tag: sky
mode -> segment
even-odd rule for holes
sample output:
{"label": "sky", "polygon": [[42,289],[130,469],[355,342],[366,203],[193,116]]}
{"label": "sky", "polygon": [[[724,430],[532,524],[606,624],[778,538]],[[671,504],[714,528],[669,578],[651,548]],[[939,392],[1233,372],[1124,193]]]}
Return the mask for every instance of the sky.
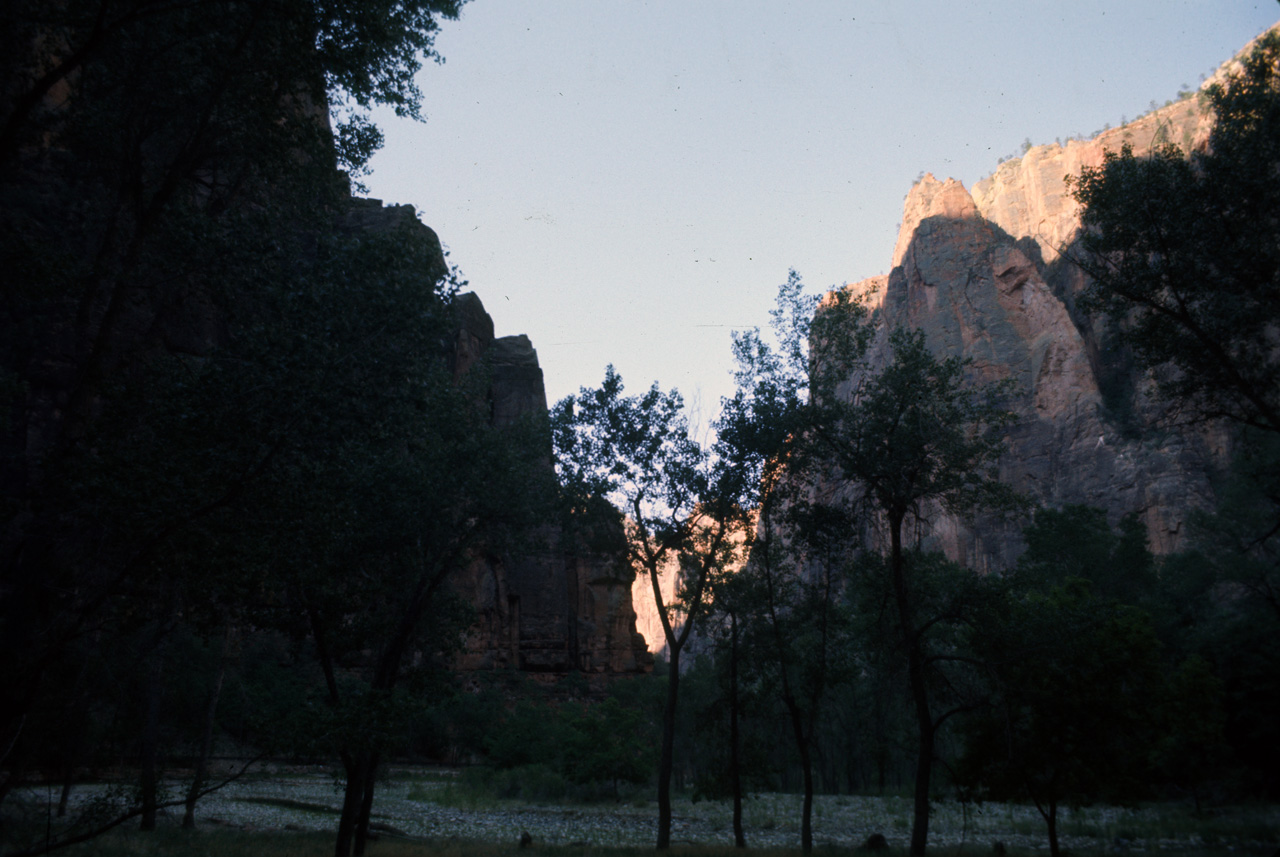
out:
{"label": "sky", "polygon": [[794,267],[814,292],[888,271],[905,193],[925,171],[971,186],[1024,146],[1095,133],[1191,87],[1280,17],[1276,0],[944,0],[807,0],[795,3],[713,0],[471,0],[457,21],[444,21],[435,45],[446,62],[426,65],[419,75],[425,123],[374,114],[387,139],[363,180],[371,197],[416,207],[494,318],[497,336],[527,333],[538,353],[550,402],[600,384],[611,362],[633,394],[654,383],[679,389],[696,424],[705,425],[732,390],[731,332],[767,325],[778,287]]}

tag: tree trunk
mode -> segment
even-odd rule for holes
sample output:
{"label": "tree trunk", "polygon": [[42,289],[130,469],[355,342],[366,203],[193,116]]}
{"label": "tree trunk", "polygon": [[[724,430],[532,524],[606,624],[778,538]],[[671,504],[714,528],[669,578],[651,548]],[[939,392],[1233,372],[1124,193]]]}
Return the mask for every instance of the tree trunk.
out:
{"label": "tree trunk", "polygon": [[368,761],[365,768],[359,812],[355,827],[354,857],[363,857],[369,837],[369,828],[378,766],[380,759],[378,752],[371,750],[368,754]]}
{"label": "tree trunk", "polygon": [[74,769],[71,765],[64,772],[63,783],[60,792],[60,796],[55,815],[59,818],[65,817],[68,809],[69,799],[73,787],[74,777]]}
{"label": "tree trunk", "polygon": [[894,510],[889,513],[891,540],[891,571],[900,627],[908,660],[909,682],[917,719],[919,743],[914,790],[913,811],[913,824],[910,848],[911,857],[924,857],[927,842],[930,808],[929,795],[934,746],[934,730],[925,682],[921,646],[914,626],[901,539],[901,531],[905,513]]}
{"label": "tree trunk", "polygon": [[145,672],[144,703],[140,757],[140,786],[142,811],[139,829],[146,831],[155,830],[157,824],[158,802],[158,745],[159,715],[163,661],[161,648],[157,646],[152,652]]}
{"label": "tree trunk", "polygon": [[1055,799],[1049,802],[1048,812],[1045,815],[1050,848],[1050,857],[1059,857],[1060,853],[1056,822],[1057,803]]}
{"label": "tree trunk", "polygon": [[673,755],[676,707],[678,698],[679,672],[679,647],[668,642],[669,663],[667,696],[663,719],[663,732],[658,774],[658,802],[659,816],[656,848],[662,850],[669,849],[672,817],[671,798],[670,792],[673,767]]}
{"label": "tree trunk", "polygon": [[927,702],[924,703],[924,714],[920,714],[921,698],[913,686],[913,696],[917,696],[917,716],[920,721],[919,728],[920,744],[917,760],[913,805],[913,823],[910,853],[913,857],[923,857],[926,849],[930,810],[930,783],[933,754],[933,731],[931,722],[926,723],[928,716]]}
{"label": "tree trunk", "polygon": [[804,791],[802,818],[801,839],[802,853],[809,854],[813,849],[812,814],[814,790],[811,753],[807,741],[802,752],[803,779]]}
{"label": "tree trunk", "polygon": [[733,829],[736,848],[745,849],[746,845],[742,819],[742,794],[740,750],[738,681],[738,632],[736,615],[730,613],[731,631],[730,667],[730,779],[733,802]]}
{"label": "tree trunk", "polygon": [[803,794],[801,834],[802,852],[811,853],[813,845],[812,832],[812,810],[814,789],[812,771],[812,756],[809,738],[805,733],[804,720],[798,705],[788,691],[785,697],[785,702],[792,725],[794,738],[801,763]]}
{"label": "tree trunk", "polygon": [[182,827],[186,829],[195,829],[194,813],[199,794],[207,778],[208,764],[212,749],[213,734],[216,721],[216,712],[225,676],[232,629],[228,626],[224,633],[216,675],[207,702],[199,752],[192,781],[186,799]]}
{"label": "tree trunk", "polygon": [[363,754],[354,755],[344,750],[342,755],[346,779],[343,804],[340,816],[335,845],[335,857],[352,857],[352,850],[356,820],[357,820],[362,799],[360,766],[363,760]]}

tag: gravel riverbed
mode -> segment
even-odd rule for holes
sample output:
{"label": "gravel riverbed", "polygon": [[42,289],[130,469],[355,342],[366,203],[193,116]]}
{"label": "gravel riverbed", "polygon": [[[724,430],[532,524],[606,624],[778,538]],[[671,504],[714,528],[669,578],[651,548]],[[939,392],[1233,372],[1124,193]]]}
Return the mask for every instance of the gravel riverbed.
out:
{"label": "gravel riverbed", "polygon": [[[536,842],[555,845],[650,846],[656,837],[656,802],[540,806],[501,802],[464,808],[431,799],[445,787],[440,781],[394,779],[377,787],[373,817],[381,835],[428,839],[459,839],[515,843],[526,830]],[[280,830],[334,831],[342,798],[333,778],[324,774],[282,771],[235,782],[200,800],[197,811],[198,823],[261,831]],[[972,845],[986,853],[997,840],[1010,847],[1047,848],[1043,822],[1034,807],[1000,804],[974,806],[939,800],[931,815],[930,844],[940,846]],[[913,813],[909,797],[816,796],[813,820],[816,845],[858,846],[874,833],[882,833],[891,845],[906,847]],[[1158,830],[1156,811],[1095,807],[1074,812],[1060,809],[1061,842],[1065,849],[1184,850],[1205,845],[1194,835],[1124,839],[1124,830]],[[750,847],[798,847],[801,803],[798,795],[754,794],[744,805],[745,834]],[[675,844],[732,845],[732,810],[729,801],[692,801],[675,801],[672,838]],[[84,803],[101,794],[104,787],[84,786],[75,790],[72,803]],[[167,810],[171,824],[181,819],[181,806]],[[36,802],[45,795],[29,795]]]}

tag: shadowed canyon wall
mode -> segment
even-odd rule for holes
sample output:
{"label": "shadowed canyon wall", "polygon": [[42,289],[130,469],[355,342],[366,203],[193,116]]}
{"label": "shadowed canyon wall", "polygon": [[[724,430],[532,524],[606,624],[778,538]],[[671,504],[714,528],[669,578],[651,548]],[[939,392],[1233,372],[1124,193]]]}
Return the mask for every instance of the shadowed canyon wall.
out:
{"label": "shadowed canyon wall", "polygon": [[[637,629],[631,589],[635,575],[621,556],[567,550],[557,529],[549,526],[529,539],[531,547],[514,553],[478,555],[453,581],[454,589],[476,610],[477,622],[468,630],[458,664],[465,671],[516,669],[550,681],[573,670],[599,676],[649,671],[654,661]],[[470,293],[457,297],[460,326],[454,345],[454,370],[461,374],[485,358],[490,376],[490,399],[494,423],[504,426],[523,416],[546,414],[547,404],[542,372],[535,349],[526,335],[495,337],[493,323],[476,294]]]}

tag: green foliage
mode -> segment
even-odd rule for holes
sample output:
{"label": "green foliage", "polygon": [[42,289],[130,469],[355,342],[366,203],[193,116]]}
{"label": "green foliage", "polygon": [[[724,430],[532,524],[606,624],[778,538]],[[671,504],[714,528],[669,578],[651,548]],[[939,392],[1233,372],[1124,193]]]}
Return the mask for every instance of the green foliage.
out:
{"label": "green foliage", "polygon": [[1146,529],[1136,515],[1130,514],[1122,519],[1117,533],[1108,523],[1105,511],[1095,507],[1069,505],[1057,510],[1045,508],[1037,510],[1033,522],[1023,532],[1027,547],[1018,562],[1017,573],[1023,584],[1038,589],[1064,585],[1073,578],[1088,581],[1092,590],[1098,597],[1132,605],[1149,603],[1155,596],[1157,581],[1155,561],[1147,546]]}
{"label": "green foliage", "polygon": [[655,723],[643,708],[627,705],[612,696],[601,701],[586,703],[518,700],[513,707],[476,725],[484,731],[481,742],[487,766],[473,774],[461,786],[463,792],[477,796],[485,794],[497,799],[552,800],[568,796],[572,788],[576,797],[607,794],[617,797],[619,785],[647,783],[655,768]]}
{"label": "green foliage", "polygon": [[617,783],[645,783],[652,777],[656,761],[655,745],[647,731],[643,712],[622,706],[616,698],[609,698],[597,705],[586,706],[570,713],[566,724],[568,733],[562,747],[564,762],[563,774],[571,781],[580,784],[595,783],[612,784],[616,790]]}
{"label": "green foliage", "polygon": [[[553,442],[562,489],[574,517],[592,528],[598,527],[602,510],[610,524],[621,511],[626,555],[633,571],[650,579],[656,610],[662,626],[669,666],[658,774],[658,848],[669,848],[672,822],[670,788],[674,765],[675,726],[678,708],[681,652],[698,620],[713,580],[734,562],[748,521],[743,500],[749,495],[750,474],[723,455],[713,455],[689,437],[682,401],[677,392],[662,393],[656,382],[644,396],[624,396],[621,378],[609,366],[602,387],[559,401],[552,412]],[[663,597],[658,576],[670,567],[676,569],[678,588],[670,604]],[[606,508],[605,499],[617,505],[617,512]]]}
{"label": "green foliage", "polygon": [[[1278,446],[1274,434],[1258,433],[1246,438],[1230,472],[1218,486],[1219,508],[1192,518],[1191,549],[1165,561],[1163,580],[1166,596],[1162,615],[1181,657],[1203,658],[1221,685],[1223,733],[1230,750],[1232,779],[1227,788],[1249,794],[1280,794],[1280,783],[1274,775],[1280,762],[1274,749],[1280,745],[1276,722],[1269,714],[1280,701],[1280,682],[1274,665],[1280,657],[1280,598],[1280,541],[1276,538]],[[1209,783],[1223,789],[1225,770],[1216,766],[1218,747],[1189,751]],[[1182,772],[1177,779],[1185,783],[1189,774]],[[1193,777],[1186,788],[1197,788]]]}
{"label": "green foliage", "polygon": [[[0,115],[0,156],[6,159],[50,131],[66,136],[89,132],[100,122],[131,121],[125,136],[98,138],[101,154],[158,142],[185,150],[183,157],[216,155],[231,177],[235,167],[225,159],[278,134],[297,134],[299,124],[274,122],[283,113],[302,114],[315,130],[330,106],[349,105],[348,120],[340,124],[340,135],[363,145],[342,147],[350,165],[358,168],[372,152],[366,109],[384,104],[403,117],[420,118],[422,94],[414,81],[424,58],[441,60],[433,47],[441,18],[456,18],[464,0],[413,0],[409,2],[311,2],[307,0],[273,0],[250,7],[230,2],[163,5],[76,0],[56,6],[22,0],[6,5],[1,23],[4,79],[13,82]],[[62,87],[69,85],[75,90],[74,108],[69,116]]]}
{"label": "green foliage", "polygon": [[1199,814],[1206,785],[1221,774],[1227,760],[1228,747],[1225,740],[1226,718],[1223,683],[1207,660],[1197,655],[1184,660],[1168,678],[1163,713],[1163,732],[1157,746],[1157,760],[1161,773],[1180,790],[1191,795]]}
{"label": "green foliage", "polygon": [[1058,853],[1057,811],[1060,804],[1076,806],[1097,800],[1125,803],[1145,795],[1156,744],[1157,708],[1161,696],[1158,642],[1144,612],[1093,596],[1084,580],[1073,579],[1062,585],[1012,598],[1003,621],[975,629],[975,647],[998,678],[999,704],[970,720],[960,776],[980,799],[1031,800],[1046,819],[1052,853]]}
{"label": "green foliage", "polygon": [[1252,792],[1276,794],[1273,717],[1259,714],[1277,705],[1275,674],[1276,584],[1280,554],[1274,542],[1280,515],[1275,446],[1280,427],[1280,366],[1273,339],[1280,319],[1280,247],[1274,239],[1280,201],[1280,37],[1267,33],[1235,73],[1207,89],[1204,97],[1216,120],[1206,149],[1186,155],[1170,145],[1140,159],[1127,149],[1075,179],[1074,196],[1083,205],[1081,250],[1074,258],[1091,280],[1082,306],[1101,314],[1130,347],[1138,366],[1150,370],[1175,416],[1226,421],[1237,453],[1230,475],[1217,486],[1218,509],[1193,525],[1194,550],[1164,562],[1156,619],[1177,663],[1195,655],[1208,664],[1207,672],[1186,660],[1175,686],[1199,683],[1207,705],[1222,703],[1221,716],[1211,708],[1179,717],[1185,750],[1170,751],[1171,777],[1199,799],[1199,785],[1221,762],[1220,747],[1188,725],[1192,718],[1222,724],[1238,761],[1237,771]]}
{"label": "green foliage", "polygon": [[553,437],[561,481],[576,507],[585,507],[590,497],[609,497],[636,526],[651,530],[662,548],[677,548],[683,519],[706,491],[707,481],[702,467],[704,452],[688,435],[687,421],[683,414],[683,401],[677,391],[662,392],[656,383],[641,397],[624,396],[622,379],[610,365],[600,388],[557,403],[552,411]]}
{"label": "green foliage", "polygon": [[[982,508],[1003,511],[1019,508],[1018,498],[995,478],[994,464],[1012,416],[1004,406],[1005,388],[972,386],[964,360],[936,358],[929,350],[922,331],[882,330],[884,349],[876,366],[868,357],[877,319],[845,290],[821,299],[805,298],[794,270],[781,288],[773,322],[778,346],[768,345],[757,331],[735,339],[740,392],[727,404],[718,429],[731,459],[752,476],[761,510],[748,578],[758,578],[763,625],[772,626],[772,662],[779,665],[779,688],[792,717],[799,753],[806,755],[813,723],[825,684],[852,665],[839,603],[843,598],[876,617],[878,634],[868,636],[895,650],[909,687],[917,726],[917,768],[912,853],[924,853],[928,825],[930,778],[939,728],[955,711],[939,701],[955,702],[956,670],[945,668],[965,660],[940,640],[945,629],[973,620],[979,587],[938,585],[958,583],[963,574],[942,573],[936,558],[926,559],[903,544],[904,523],[941,509],[966,516]],[[871,554],[860,559],[860,572],[845,582],[830,562],[856,549]],[[856,520],[866,533],[883,521],[880,543],[855,544]],[[802,842],[811,848],[807,799]]]}
{"label": "green foliage", "polygon": [[[380,103],[416,117],[421,96],[412,81],[443,17],[456,17],[459,2],[319,4],[289,0],[163,4],[77,0],[55,5],[19,1],[0,12],[0,68],[7,83],[0,104],[0,261],[5,270],[0,366],[9,429],[0,450],[1,634],[8,653],[0,677],[12,691],[0,707],[0,742],[8,749],[5,789],[56,749],[25,722],[49,714],[51,732],[75,725],[80,711],[119,730],[110,741],[153,782],[156,765],[202,730],[174,727],[205,709],[221,669],[191,669],[177,681],[170,661],[192,641],[232,627],[279,631],[275,669],[233,664],[230,683],[242,691],[224,713],[239,735],[289,752],[343,755],[354,780],[370,795],[379,753],[407,747],[440,684],[436,670],[469,619],[442,585],[482,542],[495,552],[512,543],[550,483],[543,426],[491,426],[484,367],[460,384],[448,364],[453,291],[435,236],[415,221],[354,213],[334,160],[357,169],[379,143],[380,133],[358,111]],[[326,115],[338,103],[355,110],[339,128],[336,154]],[[83,655],[95,647],[135,657],[131,667]],[[103,693],[122,673],[133,700]]]}
{"label": "green foliage", "polygon": [[1162,394],[1186,406],[1193,416],[1227,419],[1271,432],[1280,431],[1280,372],[1271,338],[1280,310],[1280,250],[1273,238],[1280,190],[1274,166],[1280,158],[1280,67],[1280,37],[1265,36],[1239,72],[1207,92],[1216,120],[1207,151],[1186,157],[1172,145],[1139,159],[1127,148],[1118,154],[1109,153],[1101,166],[1084,170],[1075,180],[1073,194],[1082,207],[1082,252],[1074,257],[1091,279],[1083,305],[1125,328],[1125,338],[1143,366],[1156,370]]}

